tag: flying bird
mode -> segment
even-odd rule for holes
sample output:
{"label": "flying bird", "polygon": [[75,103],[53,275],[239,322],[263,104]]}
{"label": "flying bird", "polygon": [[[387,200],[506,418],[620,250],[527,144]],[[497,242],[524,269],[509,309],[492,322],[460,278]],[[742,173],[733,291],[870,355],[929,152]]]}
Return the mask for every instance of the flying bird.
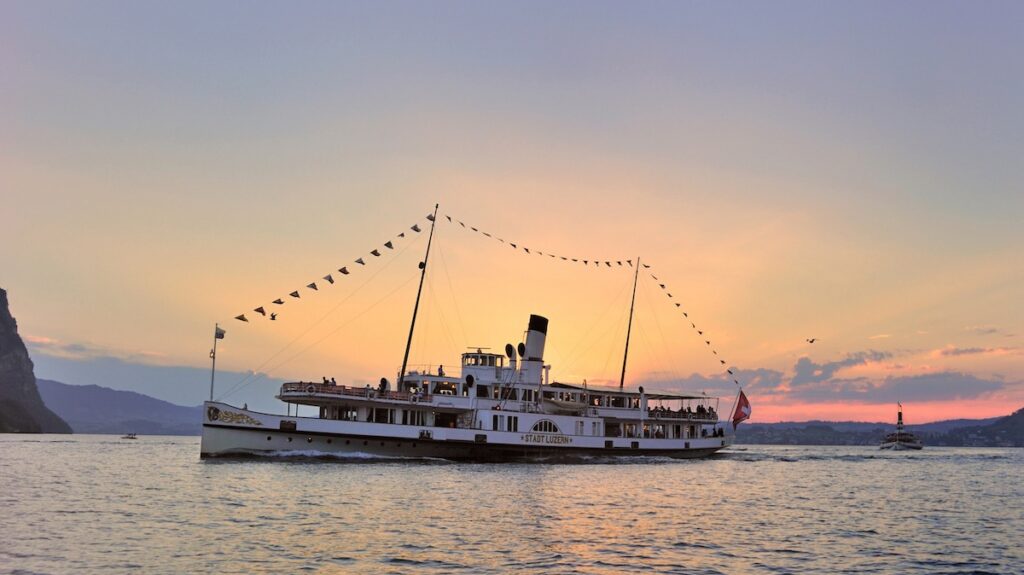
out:
{"label": "flying bird", "polygon": [[806,340],[809,344],[813,344],[818,339],[816,338],[808,338],[810,339],[806,339]]}

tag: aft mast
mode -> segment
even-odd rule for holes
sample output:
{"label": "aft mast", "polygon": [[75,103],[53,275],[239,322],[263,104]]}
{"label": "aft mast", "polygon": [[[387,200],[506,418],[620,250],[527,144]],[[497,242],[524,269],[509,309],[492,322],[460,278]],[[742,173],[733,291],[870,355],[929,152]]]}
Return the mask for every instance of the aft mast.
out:
{"label": "aft mast", "polygon": [[639,270],[641,265],[640,259],[638,256],[636,263],[634,282],[629,319],[627,330],[627,336],[625,346],[624,356],[620,380],[620,392],[624,386],[624,381],[631,331],[631,325],[634,313],[635,297]]}
{"label": "aft mast", "polygon": [[420,263],[421,275],[413,312],[411,324],[403,359],[401,370],[398,377],[398,385],[403,382],[406,371],[418,310],[427,267],[432,239],[436,223],[436,216],[439,204],[435,204],[435,209],[433,214],[430,218],[431,222],[431,229],[428,239],[428,243],[424,260]]}

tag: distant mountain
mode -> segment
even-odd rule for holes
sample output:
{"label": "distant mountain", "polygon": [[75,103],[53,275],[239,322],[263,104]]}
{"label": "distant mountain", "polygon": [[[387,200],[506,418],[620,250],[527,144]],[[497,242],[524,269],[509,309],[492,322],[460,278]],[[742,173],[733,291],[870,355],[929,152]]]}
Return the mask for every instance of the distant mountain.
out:
{"label": "distant mountain", "polygon": [[71,433],[72,429],[45,405],[37,388],[34,367],[26,348],[17,330],[17,322],[10,313],[6,291],[0,288],[0,433]]}
{"label": "distant mountain", "polygon": [[[835,422],[812,421],[808,422],[788,422],[764,424],[741,424],[737,430],[737,444],[824,445],[877,445],[885,435],[896,427],[893,423]],[[1024,446],[1024,409],[1008,417],[971,420],[967,419],[949,420],[917,425],[906,425],[906,429],[921,438],[926,445],[947,446]]]}
{"label": "distant mountain", "polygon": [[999,419],[990,425],[962,427],[951,431],[940,439],[944,442],[939,445],[976,446],[1024,447],[1024,407],[1010,415]]}
{"label": "distant mountain", "polygon": [[71,385],[49,380],[38,380],[39,391],[46,405],[68,422],[75,433],[117,434],[134,433],[149,435],[201,435],[202,406],[189,407],[177,405],[134,392],[115,390],[94,385],[82,386]]}

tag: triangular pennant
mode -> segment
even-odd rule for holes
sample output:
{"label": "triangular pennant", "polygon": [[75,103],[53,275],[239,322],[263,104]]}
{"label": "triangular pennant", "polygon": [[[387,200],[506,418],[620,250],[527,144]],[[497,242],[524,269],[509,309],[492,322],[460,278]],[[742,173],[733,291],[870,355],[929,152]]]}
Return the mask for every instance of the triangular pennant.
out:
{"label": "triangular pennant", "polygon": [[717,350],[712,350],[713,354],[717,356],[718,354],[717,355]]}
{"label": "triangular pennant", "polygon": [[726,371],[731,375],[733,375],[733,371],[731,369],[729,370]]}
{"label": "triangular pennant", "polygon": [[583,260],[583,262],[586,266],[587,265],[589,264],[589,260]]}
{"label": "triangular pennant", "polygon": [[649,269],[651,266],[647,264],[642,264],[642,265],[645,269]]}
{"label": "triangular pennant", "polygon": [[271,321],[275,321],[277,318],[277,313],[271,313],[269,318]]}
{"label": "triangular pennant", "polygon": [[675,305],[677,308],[681,306],[681,303],[675,303]]}
{"label": "triangular pennant", "polygon": [[388,241],[383,245],[389,249],[394,249],[393,247],[393,243],[390,241]]}
{"label": "triangular pennant", "polygon": [[652,274],[651,277],[656,281],[658,281],[658,278]]}
{"label": "triangular pennant", "polygon": [[566,257],[562,256],[560,256],[561,260],[566,261],[567,259]]}
{"label": "triangular pennant", "polygon": [[631,267],[632,267],[632,262],[631,260],[627,260],[627,264]]}
{"label": "triangular pennant", "polygon": [[447,215],[445,215],[445,216],[449,222],[452,222],[452,220],[451,216]]}
{"label": "triangular pennant", "polygon": [[673,295],[671,293],[667,293],[667,295],[669,298],[673,298]]}
{"label": "triangular pennant", "polygon": [[294,291],[289,294],[289,295],[295,298],[300,298],[300,295],[298,291]]}
{"label": "triangular pennant", "polygon": [[684,317],[687,317],[688,319],[688,315],[687,312],[683,312]]}
{"label": "triangular pennant", "polygon": [[404,238],[405,236],[405,232],[400,232],[397,237],[400,238]]}
{"label": "triangular pennant", "polygon": [[698,330],[698,334],[703,335],[703,331]]}
{"label": "triangular pennant", "polygon": [[579,260],[575,258],[571,258],[571,261],[574,262],[574,263],[579,261]]}
{"label": "triangular pennant", "polygon": [[553,258],[557,257],[553,254],[549,254],[548,253],[549,257]]}
{"label": "triangular pennant", "polygon": [[466,226],[464,222],[460,221],[459,222],[459,223],[461,226],[465,228]]}
{"label": "triangular pennant", "polygon": [[335,283],[334,282],[334,280],[331,274],[329,274],[323,277],[323,279],[327,281],[331,284]]}
{"label": "triangular pennant", "polygon": [[261,307],[255,308],[254,311],[264,316],[267,314],[262,306]]}
{"label": "triangular pennant", "polygon": [[603,262],[605,263],[607,267],[611,267],[611,263],[608,261]]}
{"label": "triangular pennant", "polygon": [[516,244],[510,242],[510,244],[509,245],[515,249],[518,249]]}
{"label": "triangular pennant", "polygon": [[473,227],[471,227],[472,231],[476,232],[480,232],[479,231],[477,228]]}
{"label": "triangular pennant", "polygon": [[236,316],[234,319],[244,322],[248,322],[248,320],[243,313],[242,315]]}
{"label": "triangular pennant", "polygon": [[706,340],[706,343],[709,347],[711,344],[712,343],[708,340]]}
{"label": "triangular pennant", "polygon": [[620,261],[616,261],[617,265],[621,267],[622,266],[622,262]]}
{"label": "triangular pennant", "polygon": [[279,305],[283,305],[284,303],[284,301],[283,300],[279,298],[280,299],[275,299],[272,303]]}
{"label": "triangular pennant", "polygon": [[347,271],[347,267],[343,267],[338,270],[338,271],[344,275],[348,275],[350,273],[348,269]]}
{"label": "triangular pennant", "polygon": [[526,253],[530,253],[530,250],[529,249],[524,247],[524,249]]}
{"label": "triangular pennant", "polygon": [[720,362],[723,366],[724,365],[726,364],[725,360],[720,360]]}
{"label": "triangular pennant", "polygon": [[539,251],[537,252],[539,256],[540,255],[543,256],[544,254],[545,253]]}
{"label": "triangular pennant", "polygon": [[666,289],[666,285],[664,284],[659,284],[659,287],[662,289]]}
{"label": "triangular pennant", "polygon": [[484,232],[482,232],[485,236],[490,238],[491,237],[492,237],[490,233]]}
{"label": "triangular pennant", "polygon": [[358,258],[355,262],[361,265],[365,265],[365,263],[363,259],[362,258]]}
{"label": "triangular pennant", "polygon": [[371,251],[371,254],[375,256],[376,257],[380,257],[381,254],[380,254],[379,250],[375,249]]}
{"label": "triangular pennant", "polygon": [[308,283],[307,287],[315,291],[318,291],[318,287],[317,287],[315,282],[313,282],[309,284]]}
{"label": "triangular pennant", "polygon": [[430,214],[426,216],[427,220],[431,221],[431,222],[435,221],[435,218],[433,214]]}
{"label": "triangular pennant", "polygon": [[422,231],[421,230],[418,225],[419,224],[414,224],[410,229],[418,233]]}

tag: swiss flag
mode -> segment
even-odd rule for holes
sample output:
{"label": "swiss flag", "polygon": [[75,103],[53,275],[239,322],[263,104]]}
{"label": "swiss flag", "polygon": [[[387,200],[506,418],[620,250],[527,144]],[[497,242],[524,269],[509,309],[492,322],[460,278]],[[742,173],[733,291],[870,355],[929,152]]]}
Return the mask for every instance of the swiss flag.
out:
{"label": "swiss flag", "polygon": [[749,401],[742,390],[741,390],[739,394],[735,411],[732,419],[734,430],[740,422],[750,418],[752,411],[751,405]]}

